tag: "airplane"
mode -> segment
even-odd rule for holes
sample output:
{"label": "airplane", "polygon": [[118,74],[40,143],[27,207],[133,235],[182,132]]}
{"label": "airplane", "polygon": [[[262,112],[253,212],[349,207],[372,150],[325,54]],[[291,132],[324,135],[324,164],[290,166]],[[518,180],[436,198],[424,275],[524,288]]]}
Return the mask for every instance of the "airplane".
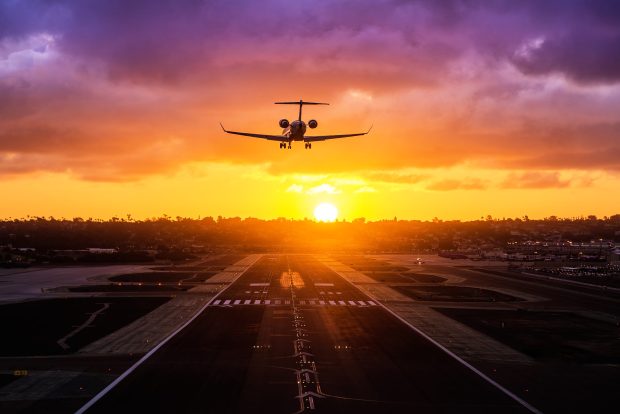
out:
{"label": "airplane", "polygon": [[299,105],[299,115],[297,120],[290,122],[286,119],[280,119],[279,126],[284,129],[281,135],[271,135],[241,132],[226,130],[220,122],[220,125],[225,133],[233,134],[275,141],[279,141],[281,150],[285,148],[291,149],[291,143],[294,141],[303,141],[306,149],[312,149],[312,142],[365,135],[369,133],[373,126],[368,131],[359,133],[331,135],[305,136],[307,127],[313,129],[318,126],[318,122],[313,119],[306,124],[302,119],[302,107],[305,105],[329,105],[328,103],[312,102],[300,100],[299,101],[285,102],[276,102],[273,104],[284,105]]}

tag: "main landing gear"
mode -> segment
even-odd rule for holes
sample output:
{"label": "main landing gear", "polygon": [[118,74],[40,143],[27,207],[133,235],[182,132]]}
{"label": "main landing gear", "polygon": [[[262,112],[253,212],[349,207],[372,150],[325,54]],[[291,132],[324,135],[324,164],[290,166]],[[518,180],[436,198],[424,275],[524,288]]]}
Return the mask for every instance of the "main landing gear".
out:
{"label": "main landing gear", "polygon": [[311,143],[305,143],[305,149],[310,149],[312,148]]}
{"label": "main landing gear", "polygon": [[[287,148],[287,143],[283,142],[282,142],[278,145],[280,145],[280,149],[284,149]],[[288,149],[291,149],[292,148],[290,143],[288,143]]]}

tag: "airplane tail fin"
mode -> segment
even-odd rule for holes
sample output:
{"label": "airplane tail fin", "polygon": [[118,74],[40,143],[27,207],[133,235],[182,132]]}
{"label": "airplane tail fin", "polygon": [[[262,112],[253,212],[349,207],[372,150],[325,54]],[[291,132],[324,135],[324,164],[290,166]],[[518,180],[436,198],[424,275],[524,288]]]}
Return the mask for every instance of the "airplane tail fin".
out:
{"label": "airplane tail fin", "polygon": [[300,99],[299,101],[276,102],[274,102],[274,104],[287,105],[299,105],[299,119],[301,122],[301,118],[302,110],[303,105],[329,105],[329,103],[325,103],[315,102],[304,101]]}

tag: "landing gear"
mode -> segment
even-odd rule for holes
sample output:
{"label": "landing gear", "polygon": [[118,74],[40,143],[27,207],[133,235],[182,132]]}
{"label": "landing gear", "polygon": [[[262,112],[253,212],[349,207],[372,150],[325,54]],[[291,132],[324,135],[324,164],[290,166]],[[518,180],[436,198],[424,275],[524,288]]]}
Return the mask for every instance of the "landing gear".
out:
{"label": "landing gear", "polygon": [[305,149],[310,149],[312,148],[311,143],[305,143]]}
{"label": "landing gear", "polygon": [[279,144],[279,148],[282,149],[286,148],[286,143],[282,142]]}

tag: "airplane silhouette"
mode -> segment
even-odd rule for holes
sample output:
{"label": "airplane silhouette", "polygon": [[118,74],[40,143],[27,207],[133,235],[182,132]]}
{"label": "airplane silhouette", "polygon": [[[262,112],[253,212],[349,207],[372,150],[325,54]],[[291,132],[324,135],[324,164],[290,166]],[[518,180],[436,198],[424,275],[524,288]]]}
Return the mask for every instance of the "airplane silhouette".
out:
{"label": "airplane silhouette", "polygon": [[365,135],[369,133],[373,126],[368,131],[360,133],[329,135],[307,136],[305,135],[307,127],[313,129],[318,126],[318,122],[313,119],[306,124],[302,119],[302,109],[303,105],[329,105],[328,103],[312,102],[304,101],[300,99],[299,101],[283,102],[275,102],[275,104],[284,105],[299,105],[299,115],[297,120],[290,122],[286,119],[280,119],[279,126],[284,129],[281,135],[274,135],[251,133],[226,130],[220,122],[220,125],[226,133],[258,138],[280,142],[280,149],[286,148],[291,149],[291,143],[294,141],[303,141],[305,145],[305,149],[311,149],[313,142]]}

